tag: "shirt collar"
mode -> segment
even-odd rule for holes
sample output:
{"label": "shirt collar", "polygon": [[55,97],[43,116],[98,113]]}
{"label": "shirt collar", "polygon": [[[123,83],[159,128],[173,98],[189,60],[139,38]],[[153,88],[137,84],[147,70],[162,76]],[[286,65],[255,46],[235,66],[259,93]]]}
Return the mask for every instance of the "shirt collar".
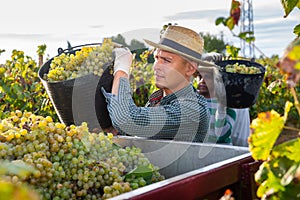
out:
{"label": "shirt collar", "polygon": [[166,96],[163,96],[163,91],[162,89],[155,92],[150,95],[148,105],[150,106],[154,106],[158,104],[164,105],[167,104],[173,100],[174,100],[181,96],[186,96],[192,91],[194,91],[192,84],[189,84],[188,86],[176,92]]}

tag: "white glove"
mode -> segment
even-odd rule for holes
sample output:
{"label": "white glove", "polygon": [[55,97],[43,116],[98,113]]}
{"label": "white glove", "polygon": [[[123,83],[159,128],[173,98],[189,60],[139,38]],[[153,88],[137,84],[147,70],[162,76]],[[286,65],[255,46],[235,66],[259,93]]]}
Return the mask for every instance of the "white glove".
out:
{"label": "white glove", "polygon": [[223,56],[222,54],[214,52],[212,52],[208,53],[202,54],[202,60],[210,62],[217,62],[222,60]]}
{"label": "white glove", "polygon": [[127,47],[122,47],[120,48],[116,48],[113,50],[113,54],[115,58],[114,61],[114,76],[117,71],[123,71],[129,75],[129,70],[132,63],[133,56],[132,55],[130,51]]}

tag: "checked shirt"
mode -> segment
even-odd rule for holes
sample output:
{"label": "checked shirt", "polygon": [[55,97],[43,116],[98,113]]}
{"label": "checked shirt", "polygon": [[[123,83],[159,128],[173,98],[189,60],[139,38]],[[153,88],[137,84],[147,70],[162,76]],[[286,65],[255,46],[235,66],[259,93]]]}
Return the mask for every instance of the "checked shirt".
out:
{"label": "checked shirt", "polygon": [[121,77],[118,91],[118,95],[112,95],[101,88],[108,104],[107,106],[113,125],[121,134],[125,134],[133,136],[146,137],[152,139],[169,139],[181,141],[203,142],[204,139],[208,131],[209,123],[209,112],[206,99],[201,95],[199,95],[195,88],[191,84],[188,86],[172,94],[163,97],[163,93],[160,90],[152,94],[149,101],[145,107],[137,107],[132,98],[132,93],[130,87],[129,80]]}

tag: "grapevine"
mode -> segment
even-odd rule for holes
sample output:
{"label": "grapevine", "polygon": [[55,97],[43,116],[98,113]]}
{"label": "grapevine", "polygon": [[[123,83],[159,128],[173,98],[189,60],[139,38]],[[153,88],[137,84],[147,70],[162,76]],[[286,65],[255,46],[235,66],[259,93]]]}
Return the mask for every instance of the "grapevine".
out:
{"label": "grapevine", "polygon": [[58,119],[56,114],[45,90],[43,86],[38,77],[38,72],[39,68],[34,60],[30,57],[25,55],[23,51],[12,50],[11,60],[7,60],[5,64],[0,64],[0,119],[7,117],[11,111],[16,110],[29,110],[35,113],[38,113],[45,116],[50,115],[54,119]]}

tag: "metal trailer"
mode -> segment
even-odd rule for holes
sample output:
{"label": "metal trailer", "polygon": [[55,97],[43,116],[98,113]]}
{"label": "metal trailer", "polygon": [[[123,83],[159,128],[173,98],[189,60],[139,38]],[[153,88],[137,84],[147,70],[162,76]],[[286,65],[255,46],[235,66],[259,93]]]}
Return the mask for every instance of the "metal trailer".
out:
{"label": "metal trailer", "polygon": [[256,199],[256,186],[254,180],[254,174],[257,170],[260,163],[253,160],[247,147],[240,147],[236,146],[202,143],[194,143],[165,140],[151,140],[144,138],[122,136],[114,137],[114,141],[121,146],[133,146],[141,148],[143,152],[153,165],[160,167],[160,173],[166,177],[165,180],[128,192],[112,198],[112,200],[130,199],[135,200],[139,199],[148,200],[164,200],[168,199],[177,200],[202,199],[213,200],[220,199],[223,195],[226,189],[230,189],[233,193],[235,200],[239,200]]}

